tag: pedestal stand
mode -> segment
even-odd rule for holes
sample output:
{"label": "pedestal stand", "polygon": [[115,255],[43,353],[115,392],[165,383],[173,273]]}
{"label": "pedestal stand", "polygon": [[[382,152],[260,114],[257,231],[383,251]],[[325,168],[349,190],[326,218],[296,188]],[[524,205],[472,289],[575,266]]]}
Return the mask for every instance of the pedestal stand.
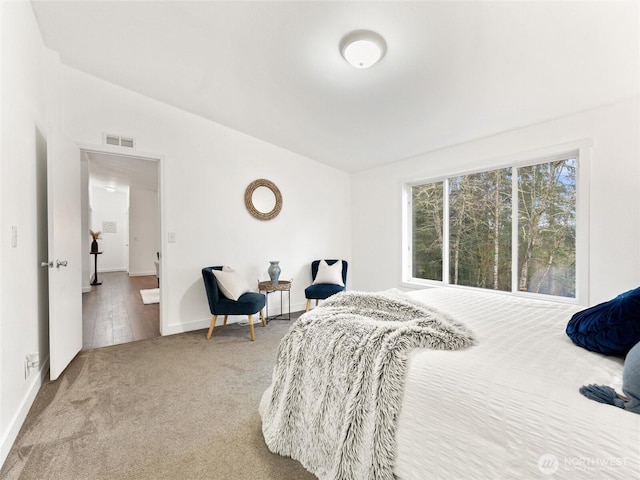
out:
{"label": "pedestal stand", "polygon": [[98,255],[104,253],[102,252],[90,252],[91,255],[94,255],[94,279],[92,283],[90,285],[100,285],[103,283],[98,281],[98,276],[97,261]]}

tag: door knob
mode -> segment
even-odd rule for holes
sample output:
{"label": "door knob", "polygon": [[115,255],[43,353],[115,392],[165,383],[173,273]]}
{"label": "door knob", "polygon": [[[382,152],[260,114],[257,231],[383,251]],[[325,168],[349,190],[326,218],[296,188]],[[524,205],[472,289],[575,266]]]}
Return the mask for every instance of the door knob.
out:
{"label": "door knob", "polygon": [[53,261],[49,261],[51,262],[41,262],[41,265],[39,266],[44,267],[53,268]]}
{"label": "door knob", "polygon": [[64,261],[56,260],[56,268],[58,268],[62,266],[65,267],[66,267],[68,263],[65,259]]}

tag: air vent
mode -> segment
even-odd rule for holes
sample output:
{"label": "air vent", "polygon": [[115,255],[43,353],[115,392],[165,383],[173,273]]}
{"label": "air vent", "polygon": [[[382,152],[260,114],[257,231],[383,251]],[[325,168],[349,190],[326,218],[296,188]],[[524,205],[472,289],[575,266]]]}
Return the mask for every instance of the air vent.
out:
{"label": "air vent", "polygon": [[111,145],[120,145],[120,137],[113,136],[109,135],[106,135],[106,139],[105,143]]}
{"label": "air vent", "polygon": [[132,138],[122,137],[115,135],[105,133],[103,136],[103,140],[105,144],[125,147],[130,148],[135,148],[135,140]]}
{"label": "air vent", "polygon": [[121,146],[126,147],[133,148],[134,146],[134,140],[130,138],[122,138],[121,136],[120,142]]}

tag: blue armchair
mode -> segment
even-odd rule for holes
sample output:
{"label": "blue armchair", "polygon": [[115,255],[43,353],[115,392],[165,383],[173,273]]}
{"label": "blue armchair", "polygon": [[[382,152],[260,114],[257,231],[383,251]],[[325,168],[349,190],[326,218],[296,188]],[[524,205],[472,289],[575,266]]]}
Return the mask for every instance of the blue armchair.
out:
{"label": "blue armchair", "polygon": [[311,265],[312,275],[312,279],[314,283],[305,289],[305,296],[307,300],[306,307],[306,311],[309,311],[310,305],[312,299],[316,300],[315,304],[317,307],[319,299],[326,299],[335,294],[346,290],[346,285],[348,262],[344,260],[339,260],[334,259],[330,260],[324,260],[327,265],[331,266],[338,262],[342,262],[342,270],[341,274],[342,278],[342,285],[337,284],[337,282],[331,283],[315,283],[318,273],[321,260],[314,260]]}
{"label": "blue armchair", "polygon": [[216,278],[212,270],[222,270],[222,266],[204,267],[202,273],[212,319],[207,335],[207,339],[211,338],[218,315],[224,315],[224,325],[226,325],[228,315],[248,315],[248,320],[251,340],[255,341],[253,323],[252,318],[253,314],[260,312],[260,315],[263,327],[267,326],[263,310],[266,302],[264,295],[260,293],[248,292],[243,294],[235,301],[225,297],[219,288]]}

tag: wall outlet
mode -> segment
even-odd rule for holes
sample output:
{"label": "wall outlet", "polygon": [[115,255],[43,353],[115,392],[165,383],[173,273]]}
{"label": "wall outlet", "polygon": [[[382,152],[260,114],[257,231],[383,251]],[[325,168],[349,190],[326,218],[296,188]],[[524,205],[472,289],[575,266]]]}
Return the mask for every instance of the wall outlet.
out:
{"label": "wall outlet", "polygon": [[37,369],[39,366],[39,353],[34,353],[32,354],[27,354],[25,357],[24,369],[25,375],[25,380],[29,377],[31,369]]}
{"label": "wall outlet", "polygon": [[39,366],[39,353],[33,353],[28,355],[27,356],[27,357],[29,361],[29,367],[32,368],[38,368]]}

